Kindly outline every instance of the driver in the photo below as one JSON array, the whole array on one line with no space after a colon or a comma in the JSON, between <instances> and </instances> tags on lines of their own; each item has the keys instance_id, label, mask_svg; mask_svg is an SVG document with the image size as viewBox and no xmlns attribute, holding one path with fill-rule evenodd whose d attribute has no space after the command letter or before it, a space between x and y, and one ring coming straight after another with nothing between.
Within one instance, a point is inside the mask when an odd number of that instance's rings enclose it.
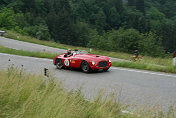
<instances>
[{"instance_id":1,"label":"driver","mask_svg":"<svg viewBox=\"0 0 176 118\"><path fill-rule=\"evenodd\" d=\"M67 53L63 56L65 57L69 57L73 55L73 53L71 53L71 49L68 49Z\"/></svg>"}]
</instances>

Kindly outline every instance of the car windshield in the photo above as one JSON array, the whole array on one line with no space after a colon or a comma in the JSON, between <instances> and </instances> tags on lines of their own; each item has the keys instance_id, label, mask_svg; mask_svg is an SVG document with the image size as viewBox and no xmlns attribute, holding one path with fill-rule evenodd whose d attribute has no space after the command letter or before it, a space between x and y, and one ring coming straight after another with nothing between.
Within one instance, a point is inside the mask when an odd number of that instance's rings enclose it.
<instances>
[{"instance_id":1,"label":"car windshield","mask_svg":"<svg viewBox=\"0 0 176 118\"><path fill-rule=\"evenodd\" d=\"M79 51L73 52L74 56L76 54L87 54L89 52L82 50L84 51Z\"/></svg>"},{"instance_id":2,"label":"car windshield","mask_svg":"<svg viewBox=\"0 0 176 118\"><path fill-rule=\"evenodd\" d=\"M84 50L80 51L78 51L80 55L81 54L87 54L88 52Z\"/></svg>"}]
</instances>

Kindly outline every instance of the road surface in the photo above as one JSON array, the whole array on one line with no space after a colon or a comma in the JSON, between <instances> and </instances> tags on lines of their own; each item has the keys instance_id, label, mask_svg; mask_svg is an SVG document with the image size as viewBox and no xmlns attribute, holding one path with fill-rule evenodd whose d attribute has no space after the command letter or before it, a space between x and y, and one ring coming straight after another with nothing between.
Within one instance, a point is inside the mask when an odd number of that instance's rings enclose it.
<instances>
[{"instance_id":1,"label":"road surface","mask_svg":"<svg viewBox=\"0 0 176 118\"><path fill-rule=\"evenodd\" d=\"M55 48L42 45L31 43L20 41L7 38L3 37L0 37L0 45L10 48L18 50L30 51L35 52L44 52L59 53L57 54L61 53L65 53L66 51L67 50Z\"/></svg>"},{"instance_id":2,"label":"road surface","mask_svg":"<svg viewBox=\"0 0 176 118\"><path fill-rule=\"evenodd\" d=\"M92 99L92 97L96 95L99 90L105 89L105 94L113 92L121 93L120 94L121 101L127 103L131 104L144 105L161 105L162 108L167 108L172 105L176 107L176 74L170 74L155 72L139 70L112 67L108 72L99 72L87 74L82 72L78 70L68 70L70 69L57 70L50 59L43 59L30 57L20 56L5 54L0 53L0 69L4 69L8 68L8 66L13 64L19 68L22 68L21 64L25 70L32 73L43 74L44 68L48 68L50 73L55 76L57 80L62 80L64 85L68 89L77 89L82 86L82 92L87 99Z\"/></svg>"}]
</instances>

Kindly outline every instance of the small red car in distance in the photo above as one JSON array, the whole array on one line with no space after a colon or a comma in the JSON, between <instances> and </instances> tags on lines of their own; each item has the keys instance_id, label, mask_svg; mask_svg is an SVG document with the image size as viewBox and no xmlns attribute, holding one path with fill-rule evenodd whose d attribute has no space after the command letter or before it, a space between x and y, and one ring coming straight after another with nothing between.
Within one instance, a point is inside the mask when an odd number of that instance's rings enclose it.
<instances>
[{"instance_id":1,"label":"small red car in distance","mask_svg":"<svg viewBox=\"0 0 176 118\"><path fill-rule=\"evenodd\" d=\"M106 56L97 55L91 54L87 54L82 52L78 52L75 54L72 55L74 56L67 57L65 56L66 54L67 53L61 54L57 56L53 59L53 64L56 65L57 68L60 69L64 67L79 68L81 68L83 72L86 72L87 73L93 70L100 70L107 71L111 66L112 65L111 62L110 58Z\"/></svg>"}]
</instances>

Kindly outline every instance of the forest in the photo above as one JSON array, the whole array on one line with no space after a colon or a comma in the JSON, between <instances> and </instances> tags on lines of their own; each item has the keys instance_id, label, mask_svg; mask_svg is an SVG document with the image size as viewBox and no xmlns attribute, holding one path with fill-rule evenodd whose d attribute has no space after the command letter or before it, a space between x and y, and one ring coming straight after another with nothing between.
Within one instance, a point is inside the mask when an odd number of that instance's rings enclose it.
<instances>
[{"instance_id":1,"label":"forest","mask_svg":"<svg viewBox=\"0 0 176 118\"><path fill-rule=\"evenodd\" d=\"M88 47L101 50L112 51L117 51L131 53L135 50L139 50L140 54L152 56L165 56L166 54L174 52L176 49L176 0L0 0L0 29L11 30L15 31L21 34L28 35L35 37L41 40L49 40L64 44L79 46Z\"/></svg>"}]
</instances>

